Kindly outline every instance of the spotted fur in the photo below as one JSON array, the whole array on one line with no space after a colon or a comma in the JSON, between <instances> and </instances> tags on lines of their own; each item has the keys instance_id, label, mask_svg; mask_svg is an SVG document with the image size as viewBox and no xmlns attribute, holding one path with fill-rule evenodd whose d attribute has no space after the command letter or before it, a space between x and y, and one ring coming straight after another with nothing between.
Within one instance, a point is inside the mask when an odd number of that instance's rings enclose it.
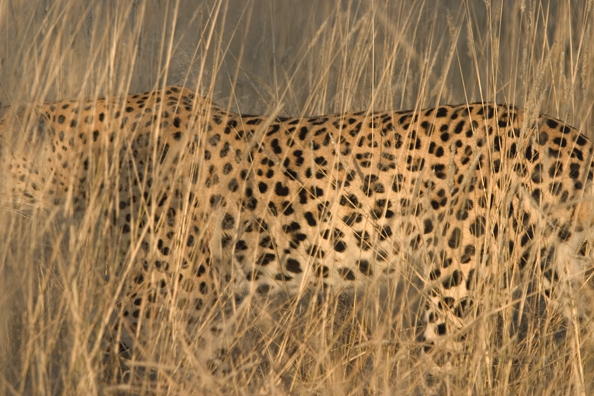
<instances>
[{"instance_id":1,"label":"spotted fur","mask_svg":"<svg viewBox=\"0 0 594 396\"><path fill-rule=\"evenodd\" d=\"M474 104L409 111L363 112L296 118L237 115L228 112L184 88L172 87L137 95L79 102L67 101L37 105L24 114L12 108L4 118L2 159L7 189L17 199L47 209L70 202L75 211L88 207L104 191L111 190L117 204L108 210L113 229L124 238L120 248L132 266L121 268L128 280L122 299L122 313L132 330L168 303L187 319L196 321L216 296L220 284L231 284L237 296L285 291L292 295L312 287L337 289L364 288L397 272L404 262L418 263L426 288L425 329L421 338L427 348L466 326L469 311L476 305L474 289L478 280L498 272L540 274L548 294L557 280L576 281L584 271L584 248L592 221L592 141L564 122L542 115L531 117L521 109L505 105ZM24 131L18 121L31 120Z\"/></svg>"}]
</instances>

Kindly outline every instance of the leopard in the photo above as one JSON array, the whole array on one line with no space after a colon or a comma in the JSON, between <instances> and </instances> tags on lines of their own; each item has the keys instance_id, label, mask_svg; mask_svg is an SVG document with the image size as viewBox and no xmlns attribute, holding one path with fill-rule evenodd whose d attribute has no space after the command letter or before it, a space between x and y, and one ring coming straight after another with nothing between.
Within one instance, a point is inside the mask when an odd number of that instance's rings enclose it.
<instances>
[{"instance_id":1,"label":"leopard","mask_svg":"<svg viewBox=\"0 0 594 396\"><path fill-rule=\"evenodd\" d=\"M0 128L4 196L10 196L13 205L24 205L47 211L68 207L72 213L86 211L103 197L110 197L104 213L123 260L116 275L123 279L115 314L131 339L164 313L197 324L225 290L231 290L238 306L247 295L299 294L307 290L363 290L397 275L404 263L416 263L423 283L421 354L428 354L439 345L464 345L463 333L480 311L479 288L512 287L514 276L538 277L544 297L578 289L592 263L587 249L594 221L593 166L594 145L588 137L559 119L506 104L478 103L400 111L373 111L347 112L308 117L292 117L236 114L185 87L169 86L139 94L36 104L5 109Z\"/></svg>"}]
</instances>

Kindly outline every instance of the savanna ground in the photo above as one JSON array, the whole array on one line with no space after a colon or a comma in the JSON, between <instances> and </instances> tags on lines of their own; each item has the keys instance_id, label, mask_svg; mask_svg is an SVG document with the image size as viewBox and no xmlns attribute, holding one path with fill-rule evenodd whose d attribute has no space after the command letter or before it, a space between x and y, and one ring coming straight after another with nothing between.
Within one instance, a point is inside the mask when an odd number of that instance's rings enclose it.
<instances>
[{"instance_id":1,"label":"savanna ground","mask_svg":"<svg viewBox=\"0 0 594 396\"><path fill-rule=\"evenodd\" d=\"M3 105L137 93L176 83L212 96L216 103L238 113L298 116L367 109L411 109L479 101L507 102L558 117L593 138L594 70L592 1L402 1L276 0L90 2L71 0L44 1L0 0L0 100ZM238 356L230 370L214 375L199 357L201 349L176 323L164 321L153 342L133 356L132 374L118 374L118 363L105 358L101 342L114 307L118 280L106 275L119 259L98 219L103 200L80 217L61 209L48 212L27 207L16 209L3 200L0 211L0 395L115 394L201 395L206 394L413 394L424 368L414 353L417 298L411 296L419 285L405 278L385 290L320 298L308 294L296 301L282 297L254 303L234 338ZM469 339L477 348L456 369L467 385L462 389L450 388L452 394L501 395L584 395L594 392L593 336L580 321L570 323L544 314L546 305L493 289Z\"/></svg>"}]
</instances>

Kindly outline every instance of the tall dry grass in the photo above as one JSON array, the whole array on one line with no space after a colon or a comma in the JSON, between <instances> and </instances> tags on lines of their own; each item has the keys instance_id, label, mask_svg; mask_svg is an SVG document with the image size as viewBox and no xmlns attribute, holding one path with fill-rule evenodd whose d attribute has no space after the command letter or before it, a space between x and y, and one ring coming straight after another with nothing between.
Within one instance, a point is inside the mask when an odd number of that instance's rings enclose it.
<instances>
[{"instance_id":1,"label":"tall dry grass","mask_svg":"<svg viewBox=\"0 0 594 396\"><path fill-rule=\"evenodd\" d=\"M142 92L167 84L184 85L200 91L231 111L295 116L366 109L409 109L478 101L506 102L559 117L592 137L593 78L592 1L404 1L276 0L90 2L71 0L44 1L0 0L0 100L4 106L69 98L77 99ZM297 301L285 297L255 302L236 319L230 341L237 356L214 376L199 357L204 346L187 339L185 330L165 321L142 355L135 355L122 379L120 362L105 357L101 341L114 308L116 280L105 276L120 256L115 239L101 224L101 200L80 219L63 212L8 205L4 198L0 218L0 395L75 394L320 394L329 395L410 394L420 383L424 362L414 354L418 281L410 268L402 268L399 280L361 295L342 294L325 299L312 293ZM484 312L472 331L473 352L456 368L458 377L466 379L464 389L449 388L451 394L502 395L586 394L593 392L592 335L584 323L551 319L540 302L494 289L486 297ZM528 308L522 319L518 317L518 303ZM505 331L513 323L520 325L516 331Z\"/></svg>"}]
</instances>

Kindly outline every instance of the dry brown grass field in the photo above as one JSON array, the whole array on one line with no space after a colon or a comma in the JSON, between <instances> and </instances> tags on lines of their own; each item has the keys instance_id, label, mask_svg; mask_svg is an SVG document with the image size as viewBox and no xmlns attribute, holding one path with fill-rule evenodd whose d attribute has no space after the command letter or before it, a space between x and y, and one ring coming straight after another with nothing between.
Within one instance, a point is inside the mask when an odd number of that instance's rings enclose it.
<instances>
[{"instance_id":1,"label":"dry brown grass field","mask_svg":"<svg viewBox=\"0 0 594 396\"><path fill-rule=\"evenodd\" d=\"M69 99L109 97L145 92L168 85L181 85L210 98L218 105L235 113L290 116L294 117L366 110L405 110L484 101L512 104L562 120L594 139L594 5L592 1L518 0L401 0L148 0L144 1L0 0L0 115L7 107ZM225 324L236 305L215 304L193 328L186 328L172 317L166 317L130 350L115 355L119 335L110 328L111 318L118 315L117 297L123 284L115 269L127 253L103 222L102 212L113 204L108 197L95 200L83 213L75 211L71 201L51 209L15 203L0 174L0 396L45 395L422 395L427 360L419 357L417 335L422 325L418 312L423 303L423 285L413 265L402 260L394 280L356 292L303 290L296 296L278 295L254 298L234 319L232 331L222 333L229 352L217 370L205 354L213 348L198 341L214 322ZM513 293L501 287L488 290L468 336L469 352L453 368L452 382L444 378L443 395L594 395L594 316L562 318L533 294L528 279L525 287ZM588 305L592 271L586 270L585 283L573 292L572 306Z\"/></svg>"}]
</instances>

